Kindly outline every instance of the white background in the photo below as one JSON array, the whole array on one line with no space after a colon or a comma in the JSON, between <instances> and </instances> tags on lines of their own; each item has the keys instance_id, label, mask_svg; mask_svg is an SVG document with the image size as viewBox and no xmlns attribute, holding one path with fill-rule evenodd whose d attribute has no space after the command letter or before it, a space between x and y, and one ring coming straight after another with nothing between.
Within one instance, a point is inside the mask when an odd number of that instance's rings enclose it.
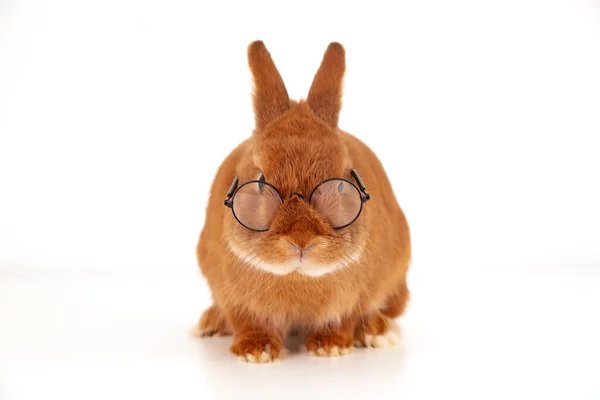
<instances>
[{"instance_id":1,"label":"white background","mask_svg":"<svg viewBox=\"0 0 600 400\"><path fill-rule=\"evenodd\" d=\"M189 341L183 328L191 326L211 300L198 271L194 251L214 173L228 152L251 133L253 121L245 47L254 39L265 40L293 98L305 97L328 42L336 40L347 48L347 70L340 126L366 142L381 158L413 231L414 263L410 278L416 298L404 324L408 339L394 355L354 355L333 365L304 359L305 354L270 367L282 374L332 374L340 379L331 393L357 393L350 383L362 376L374 385L389 374L393 379L380 382L380 390L417 397L458 393L480 395L476 388L501 387L483 397L490 398L525 385L530 391L510 392L512 398L530 398L534 394L595 398L600 395L600 350L597 343L600 263L600 5L592 0L422 1L386 2L237 2L111 0L100 2L66 0L1 0L0 13L0 361L0 398L23 398L54 390L78 395L105 380L104 393L130 393L166 394L175 383L187 393L213 393L205 386L232 377L272 388L268 372L244 370L226 354L228 339L220 340L217 351L205 342ZM399 373L368 375L369 364L396 368L401 361ZM160 325L160 351L147 332ZM217 377L194 380L208 370ZM459 384L459 377L473 377L474 382ZM308 389L299 380L293 390Z\"/></svg>"}]
</instances>

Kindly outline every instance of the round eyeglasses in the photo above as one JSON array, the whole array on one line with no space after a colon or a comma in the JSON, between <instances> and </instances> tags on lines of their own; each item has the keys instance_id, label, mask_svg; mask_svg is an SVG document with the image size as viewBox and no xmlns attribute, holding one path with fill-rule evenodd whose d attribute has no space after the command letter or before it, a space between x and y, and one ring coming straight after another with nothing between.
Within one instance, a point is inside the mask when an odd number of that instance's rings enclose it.
<instances>
[{"instance_id":1,"label":"round eyeglasses","mask_svg":"<svg viewBox=\"0 0 600 400\"><path fill-rule=\"evenodd\" d=\"M357 220L362 210L363 205L370 197L357 171L352 169L351 174L357 184L343 178L330 178L318 184L311 193L308 202L334 229L340 229L348 226ZM272 221L277 211L285 200L277 188L262 177L258 180L249 181L239 186L239 177L236 176L233 181L227 194L224 204L231 209L235 218L241 225L250 230L260 232L269 230ZM301 194L293 193L288 197L297 196L305 200Z\"/></svg>"}]
</instances>

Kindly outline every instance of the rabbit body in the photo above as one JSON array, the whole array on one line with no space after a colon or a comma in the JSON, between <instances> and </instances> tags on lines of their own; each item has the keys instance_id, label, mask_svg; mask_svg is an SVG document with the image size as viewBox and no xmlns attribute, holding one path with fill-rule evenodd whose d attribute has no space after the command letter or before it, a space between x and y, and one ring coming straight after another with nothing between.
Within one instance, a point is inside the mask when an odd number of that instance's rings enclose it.
<instances>
[{"instance_id":1,"label":"rabbit body","mask_svg":"<svg viewBox=\"0 0 600 400\"><path fill-rule=\"evenodd\" d=\"M232 151L219 168L212 186L204 226L196 249L200 268L210 287L215 302L201 317L198 327L201 336L233 334L232 353L248 362L271 362L279 357L286 335L295 329L307 330L306 346L311 353L322 356L348 355L355 346L382 347L393 343L393 319L402 314L409 297L406 278L411 256L409 228L384 169L374 152L363 143L337 126L341 103L341 88L345 65L345 54L342 45L333 42L328 48L305 101L290 101L282 80L264 44L258 41L248 47L249 65L254 77L254 105L256 126L252 136ZM266 232L256 232L243 227L222 203L235 176L242 183L263 178L279 190L284 199ZM371 197L363 206L359 217L349 226L337 230L306 201L315 187L326 179L342 178L352 182L351 169L358 171Z\"/></svg>"}]
</instances>

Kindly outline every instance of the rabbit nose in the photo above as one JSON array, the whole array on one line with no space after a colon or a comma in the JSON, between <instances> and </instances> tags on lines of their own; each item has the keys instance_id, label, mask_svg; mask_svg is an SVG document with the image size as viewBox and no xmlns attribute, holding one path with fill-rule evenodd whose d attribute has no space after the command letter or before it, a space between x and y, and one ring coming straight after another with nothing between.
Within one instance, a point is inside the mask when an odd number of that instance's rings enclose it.
<instances>
[{"instance_id":1,"label":"rabbit nose","mask_svg":"<svg viewBox=\"0 0 600 400\"><path fill-rule=\"evenodd\" d=\"M302 253L303 252L315 246L314 242L313 244L306 245L305 243L303 246L301 246L288 239L288 241L292 248L298 252Z\"/></svg>"}]
</instances>

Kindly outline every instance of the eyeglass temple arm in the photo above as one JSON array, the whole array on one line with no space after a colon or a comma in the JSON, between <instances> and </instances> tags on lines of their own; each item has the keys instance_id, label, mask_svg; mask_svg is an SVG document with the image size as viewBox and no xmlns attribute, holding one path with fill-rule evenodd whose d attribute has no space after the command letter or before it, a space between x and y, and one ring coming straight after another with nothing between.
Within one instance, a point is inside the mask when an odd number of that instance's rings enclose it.
<instances>
[{"instance_id":1,"label":"eyeglass temple arm","mask_svg":"<svg viewBox=\"0 0 600 400\"><path fill-rule=\"evenodd\" d=\"M358 173L355 169L351 169L351 174L357 183L359 187L360 191L364 194L361 197L363 203L369 200L371 196L367 193L366 188L363 182Z\"/></svg>"},{"instance_id":2,"label":"eyeglass temple arm","mask_svg":"<svg viewBox=\"0 0 600 400\"><path fill-rule=\"evenodd\" d=\"M229 189L225 200L224 201L224 205L230 208L231 208L233 204L231 199L234 193L237 188L239 180L239 176L236 176L233 181Z\"/></svg>"}]
</instances>

